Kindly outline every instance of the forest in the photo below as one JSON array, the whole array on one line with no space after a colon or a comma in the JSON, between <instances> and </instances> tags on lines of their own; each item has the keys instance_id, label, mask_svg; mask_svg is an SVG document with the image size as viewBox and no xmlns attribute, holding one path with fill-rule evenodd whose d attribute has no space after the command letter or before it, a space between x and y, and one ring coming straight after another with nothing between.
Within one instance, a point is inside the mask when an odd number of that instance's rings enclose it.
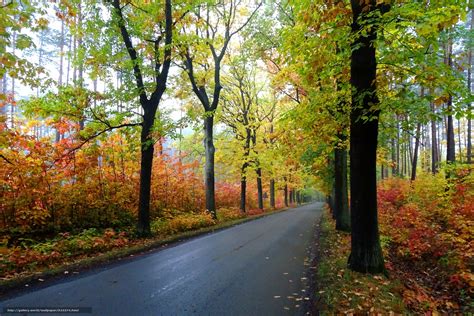
<instances>
[{"instance_id":1,"label":"forest","mask_svg":"<svg viewBox=\"0 0 474 316\"><path fill-rule=\"evenodd\" d=\"M333 313L379 313L474 312L474 185L472 139L474 8L471 0L382 0L102 0L0 0L0 284L6 288L18 280L32 280L45 271L68 271L67 264L90 261L99 256L120 257L129 250L151 248L176 237L221 228L316 201L325 201L319 235L320 256L316 276L317 308Z\"/></svg>"}]
</instances>

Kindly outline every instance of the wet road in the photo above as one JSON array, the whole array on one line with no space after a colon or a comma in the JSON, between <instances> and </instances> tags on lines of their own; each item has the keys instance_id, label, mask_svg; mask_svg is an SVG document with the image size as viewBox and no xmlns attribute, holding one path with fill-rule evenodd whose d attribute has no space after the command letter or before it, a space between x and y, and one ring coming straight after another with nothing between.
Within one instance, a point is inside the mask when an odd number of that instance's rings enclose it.
<instances>
[{"instance_id":1,"label":"wet road","mask_svg":"<svg viewBox=\"0 0 474 316\"><path fill-rule=\"evenodd\" d=\"M93 315L295 315L304 314L304 302L309 298L307 286L308 249L313 239L315 225L321 213L321 203L315 203L265 217L147 254L123 263L95 269L91 271L67 278L46 287L32 290L19 296L0 302L0 313L6 307L90 307ZM90 313L55 315L91 315ZM17 313L8 313L7 315L22 315Z\"/></svg>"}]
</instances>

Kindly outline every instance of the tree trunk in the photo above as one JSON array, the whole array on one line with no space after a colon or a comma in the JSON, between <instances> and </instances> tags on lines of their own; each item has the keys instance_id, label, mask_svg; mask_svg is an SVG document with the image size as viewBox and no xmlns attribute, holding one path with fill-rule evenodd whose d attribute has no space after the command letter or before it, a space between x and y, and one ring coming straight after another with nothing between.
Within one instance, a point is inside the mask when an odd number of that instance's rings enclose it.
<instances>
[{"instance_id":1,"label":"tree trunk","mask_svg":"<svg viewBox=\"0 0 474 316\"><path fill-rule=\"evenodd\" d=\"M446 160L448 164L454 163L455 161L455 151L454 130L453 124L452 105L452 96L449 96L449 99L447 105L448 114L447 119L447 145Z\"/></svg>"},{"instance_id":2,"label":"tree trunk","mask_svg":"<svg viewBox=\"0 0 474 316\"><path fill-rule=\"evenodd\" d=\"M242 213L245 213L246 211L246 177L244 174L241 178L241 192L240 205L240 209Z\"/></svg>"},{"instance_id":3,"label":"tree trunk","mask_svg":"<svg viewBox=\"0 0 474 316\"><path fill-rule=\"evenodd\" d=\"M81 56L81 57L78 61L79 65L78 70L78 76L79 86L82 88L84 85L83 74L84 68L84 64L82 56L83 56L82 49L83 51L83 38L82 34L83 30L82 23L82 5L81 1L79 1L78 8L78 21L79 35L77 41L77 49L79 50L79 54L75 56ZM83 113L79 122L79 130L83 130L85 126L85 118Z\"/></svg>"},{"instance_id":4,"label":"tree trunk","mask_svg":"<svg viewBox=\"0 0 474 316\"><path fill-rule=\"evenodd\" d=\"M153 140L151 137L151 132L155 119L156 109L148 110L146 105L143 107L146 109L144 115L143 124L141 132L141 164L140 177L139 200L139 209L137 229L137 233L141 236L148 236L151 234L150 225L150 207L151 181L153 160L154 148Z\"/></svg>"},{"instance_id":5,"label":"tree trunk","mask_svg":"<svg viewBox=\"0 0 474 316\"><path fill-rule=\"evenodd\" d=\"M286 182L286 178L285 180L284 193L284 202L286 207L288 207L289 206L288 201L288 186Z\"/></svg>"},{"instance_id":6,"label":"tree trunk","mask_svg":"<svg viewBox=\"0 0 474 316\"><path fill-rule=\"evenodd\" d=\"M396 174L399 175L403 175L403 173L402 166L400 162L400 125L398 120L399 120L398 116L396 116L396 120L397 124L396 128L397 130L396 152Z\"/></svg>"},{"instance_id":7,"label":"tree trunk","mask_svg":"<svg viewBox=\"0 0 474 316\"><path fill-rule=\"evenodd\" d=\"M71 61L73 55L72 46L73 37L71 33L69 33L68 50L67 66L66 75L66 85L68 85L70 80Z\"/></svg>"},{"instance_id":8,"label":"tree trunk","mask_svg":"<svg viewBox=\"0 0 474 316\"><path fill-rule=\"evenodd\" d=\"M7 93L7 78L5 74L4 74L1 79L0 82L0 93L4 96L2 97L6 97ZM5 121L6 123L7 112L7 108L5 103L1 108L0 106L0 114L5 117Z\"/></svg>"},{"instance_id":9,"label":"tree trunk","mask_svg":"<svg viewBox=\"0 0 474 316\"><path fill-rule=\"evenodd\" d=\"M435 119L433 118L431 121L431 143L432 141L431 147L432 151L431 152L431 170L434 175L438 172L438 161L439 152L438 154L437 133L437 128ZM433 115L435 112L434 103L430 104Z\"/></svg>"},{"instance_id":10,"label":"tree trunk","mask_svg":"<svg viewBox=\"0 0 474 316\"><path fill-rule=\"evenodd\" d=\"M396 150L395 139L396 138L392 137L391 142L391 151L392 169L392 177L396 176L397 175L396 160Z\"/></svg>"},{"instance_id":11,"label":"tree trunk","mask_svg":"<svg viewBox=\"0 0 474 316\"><path fill-rule=\"evenodd\" d=\"M244 157L243 155L244 163L242 164L241 171L241 193L240 208L241 212L245 213L246 211L246 178L247 180L246 173L249 164L247 160L249 155L251 137L249 129L247 129L246 132L246 138L244 148Z\"/></svg>"},{"instance_id":12,"label":"tree trunk","mask_svg":"<svg viewBox=\"0 0 474 316\"><path fill-rule=\"evenodd\" d=\"M463 161L462 145L462 141L461 137L462 133L461 120L459 119L457 119L458 133L458 148L459 152L458 157L460 162L462 163Z\"/></svg>"},{"instance_id":13,"label":"tree trunk","mask_svg":"<svg viewBox=\"0 0 474 316\"><path fill-rule=\"evenodd\" d=\"M290 190L289 193L289 204L292 205L293 203L293 190Z\"/></svg>"},{"instance_id":14,"label":"tree trunk","mask_svg":"<svg viewBox=\"0 0 474 316\"><path fill-rule=\"evenodd\" d=\"M270 181L270 207L274 209L275 207L275 181L276 180L272 179Z\"/></svg>"},{"instance_id":15,"label":"tree trunk","mask_svg":"<svg viewBox=\"0 0 474 316\"><path fill-rule=\"evenodd\" d=\"M351 110L350 151L351 219L352 226L351 251L348 262L349 269L361 272L378 273L384 271L384 262L379 237L377 211L376 160L379 110L372 110L379 102L376 93L376 52L375 47L372 43L376 40L376 24L366 17L366 15L376 10L376 0L365 1L363 5L360 0L351 0L353 15L352 33L356 36L352 45L351 64L352 106ZM363 25L367 23L374 23L372 27L367 29L367 33L365 37L359 34L362 28L359 22ZM361 118L366 114L371 118L366 121Z\"/></svg>"},{"instance_id":16,"label":"tree trunk","mask_svg":"<svg viewBox=\"0 0 474 316\"><path fill-rule=\"evenodd\" d=\"M260 167L259 166L256 170L257 176L257 182L258 200L258 208L262 211L264 207L263 202L263 196L262 177L262 171Z\"/></svg>"},{"instance_id":17,"label":"tree trunk","mask_svg":"<svg viewBox=\"0 0 474 316\"><path fill-rule=\"evenodd\" d=\"M449 165L455 162L455 139L454 134L453 117L452 113L453 109L452 106L453 98L450 93L447 105L447 114L448 112L447 121L447 153L446 160ZM449 67L452 68L452 41L450 38L447 47L447 62Z\"/></svg>"},{"instance_id":18,"label":"tree trunk","mask_svg":"<svg viewBox=\"0 0 474 316\"><path fill-rule=\"evenodd\" d=\"M213 122L214 116L207 114L204 120L204 139L205 155L206 159L205 164L205 184L206 206L207 210L211 215L215 220L217 218L215 202L215 180L214 165L215 149L213 141Z\"/></svg>"},{"instance_id":19,"label":"tree trunk","mask_svg":"<svg viewBox=\"0 0 474 316\"><path fill-rule=\"evenodd\" d=\"M416 132L415 146L414 149L413 157L411 177L411 181L414 181L416 178L416 174L418 155L418 150L420 142L421 132L421 124L422 123L418 122Z\"/></svg>"},{"instance_id":20,"label":"tree trunk","mask_svg":"<svg viewBox=\"0 0 474 316\"><path fill-rule=\"evenodd\" d=\"M350 231L350 218L348 202L347 169L347 151L342 148L335 148L335 157L334 164L335 168L334 173L335 190L334 195L334 211L336 222L336 229L343 231Z\"/></svg>"},{"instance_id":21,"label":"tree trunk","mask_svg":"<svg viewBox=\"0 0 474 316\"><path fill-rule=\"evenodd\" d=\"M61 19L61 23L60 44L60 56L59 69L58 86L62 88L63 82L63 78L64 66L64 50L65 30L65 26L64 19ZM60 141L61 136L59 130L55 130L55 141L56 143Z\"/></svg>"},{"instance_id":22,"label":"tree trunk","mask_svg":"<svg viewBox=\"0 0 474 316\"><path fill-rule=\"evenodd\" d=\"M467 108L468 116L467 114L468 119L467 124L467 163L472 163L472 129L471 108L471 102L469 102ZM471 77L472 71L472 47L470 47L468 55L468 64L467 79L468 91L472 93L472 81ZM471 12L470 30L471 34L473 33L474 23L474 9L472 9Z\"/></svg>"}]
</instances>

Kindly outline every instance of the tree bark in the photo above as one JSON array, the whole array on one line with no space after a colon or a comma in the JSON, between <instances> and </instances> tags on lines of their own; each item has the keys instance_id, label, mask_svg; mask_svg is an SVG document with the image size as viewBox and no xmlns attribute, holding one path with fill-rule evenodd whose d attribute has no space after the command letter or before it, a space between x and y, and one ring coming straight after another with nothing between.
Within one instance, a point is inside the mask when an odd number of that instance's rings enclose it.
<instances>
[{"instance_id":1,"label":"tree bark","mask_svg":"<svg viewBox=\"0 0 474 316\"><path fill-rule=\"evenodd\" d=\"M241 193L240 206L241 212L245 213L246 211L246 187L247 181L246 172L249 165L249 162L247 161L249 154L250 149L251 135L250 130L246 127L246 132L244 148L244 163L242 164L241 171Z\"/></svg>"},{"instance_id":2,"label":"tree bark","mask_svg":"<svg viewBox=\"0 0 474 316\"><path fill-rule=\"evenodd\" d=\"M270 181L270 207L274 209L275 207L275 181L276 180L272 179Z\"/></svg>"},{"instance_id":3,"label":"tree bark","mask_svg":"<svg viewBox=\"0 0 474 316\"><path fill-rule=\"evenodd\" d=\"M65 30L65 25L64 20L65 19L61 18L61 23L60 44L60 56L59 69L58 86L62 88L63 82L63 78L64 66L64 50ZM57 144L60 140L61 136L59 130L55 130L55 141Z\"/></svg>"},{"instance_id":4,"label":"tree bark","mask_svg":"<svg viewBox=\"0 0 474 316\"><path fill-rule=\"evenodd\" d=\"M288 207L289 206L288 201L288 186L286 182L286 178L285 180L284 193L284 202L286 207Z\"/></svg>"},{"instance_id":5,"label":"tree bark","mask_svg":"<svg viewBox=\"0 0 474 316\"><path fill-rule=\"evenodd\" d=\"M467 125L467 163L472 164L472 129L471 108L471 102L469 102L467 106L468 118ZM472 93L472 81L471 77L472 73L472 48L470 46L468 56L468 64L467 79L468 91ZM471 12L470 31L472 35L474 25L474 9L472 9Z\"/></svg>"},{"instance_id":6,"label":"tree bark","mask_svg":"<svg viewBox=\"0 0 474 316\"><path fill-rule=\"evenodd\" d=\"M257 182L258 200L258 208L262 211L264 207L263 202L263 196L262 177L262 171L260 167L257 167L256 171L257 175Z\"/></svg>"},{"instance_id":7,"label":"tree bark","mask_svg":"<svg viewBox=\"0 0 474 316\"><path fill-rule=\"evenodd\" d=\"M434 175L438 172L438 161L439 152L438 154L437 133L437 128L435 119L433 118L431 121L431 151L431 170ZM430 105L432 113L435 114L435 109L434 104L432 101Z\"/></svg>"},{"instance_id":8,"label":"tree bark","mask_svg":"<svg viewBox=\"0 0 474 316\"><path fill-rule=\"evenodd\" d=\"M392 137L391 142L391 151L392 169L392 177L396 176L397 175L396 158L396 150L395 139L396 138Z\"/></svg>"},{"instance_id":9,"label":"tree bark","mask_svg":"<svg viewBox=\"0 0 474 316\"><path fill-rule=\"evenodd\" d=\"M352 235L351 242L351 253L348 260L348 265L351 270L367 273L378 273L384 271L384 262L379 237L377 211L376 160L379 110L375 109L379 103L376 93L376 51L373 43L376 39L376 24L365 16L377 10L375 0L362 2L358 0L351 0L353 16L352 32L356 36L352 44L351 65L352 105L351 111L350 164L351 210ZM366 29L367 33L365 37L359 33L365 23L374 24ZM370 120L364 120L362 116L368 116Z\"/></svg>"},{"instance_id":10,"label":"tree bark","mask_svg":"<svg viewBox=\"0 0 474 316\"><path fill-rule=\"evenodd\" d=\"M0 80L0 92L5 98L7 94L7 76L4 74ZM5 121L6 123L7 112L7 108L5 103L1 108L0 106L0 114L5 117Z\"/></svg>"},{"instance_id":11,"label":"tree bark","mask_svg":"<svg viewBox=\"0 0 474 316\"><path fill-rule=\"evenodd\" d=\"M397 124L396 128L397 130L396 152L396 173L397 175L401 175L402 174L402 170L400 160L400 125L398 120L399 120L398 116L396 116L396 120Z\"/></svg>"},{"instance_id":12,"label":"tree bark","mask_svg":"<svg viewBox=\"0 0 474 316\"><path fill-rule=\"evenodd\" d=\"M154 147L153 140L151 137L151 131L155 120L156 108L154 111L145 110L141 134L141 159L139 199L139 215L137 227L137 231L140 236L146 236L151 234L150 226L150 207L151 185L152 168L153 162Z\"/></svg>"},{"instance_id":13,"label":"tree bark","mask_svg":"<svg viewBox=\"0 0 474 316\"><path fill-rule=\"evenodd\" d=\"M242 176L241 178L241 182L240 203L240 209L242 213L245 213L246 211L246 176Z\"/></svg>"},{"instance_id":14,"label":"tree bark","mask_svg":"<svg viewBox=\"0 0 474 316\"><path fill-rule=\"evenodd\" d=\"M447 114L448 112L447 119L447 153L446 160L449 165L455 162L455 139L454 135L453 116L452 112L453 110L452 106L453 98L450 93L447 104ZM447 47L447 62L449 67L452 68L452 41L450 38Z\"/></svg>"},{"instance_id":15,"label":"tree bark","mask_svg":"<svg viewBox=\"0 0 474 316\"><path fill-rule=\"evenodd\" d=\"M217 218L215 202L215 174L214 170L215 162L215 149L213 141L213 123L214 115L206 115L204 122L204 136L205 158L206 158L205 165L205 184L206 206L207 210L211 215L215 220Z\"/></svg>"},{"instance_id":16,"label":"tree bark","mask_svg":"<svg viewBox=\"0 0 474 316\"><path fill-rule=\"evenodd\" d=\"M336 222L336 229L342 231L350 232L350 218L348 201L347 170L347 151L342 148L335 148L335 155L334 164L335 168L334 173L335 190L334 197L334 211Z\"/></svg>"},{"instance_id":17,"label":"tree bark","mask_svg":"<svg viewBox=\"0 0 474 316\"><path fill-rule=\"evenodd\" d=\"M453 119L453 115L451 114L452 108L452 96L449 96L449 99L447 105L448 114L447 119L447 150L446 155L447 153L446 160L449 165L450 164L455 162L455 147L454 134Z\"/></svg>"},{"instance_id":18,"label":"tree bark","mask_svg":"<svg viewBox=\"0 0 474 316\"><path fill-rule=\"evenodd\" d=\"M418 158L418 150L420 142L421 132L421 124L422 123L418 122L416 132L415 144L413 158L411 174L411 181L414 181L416 178L416 173Z\"/></svg>"}]
</instances>

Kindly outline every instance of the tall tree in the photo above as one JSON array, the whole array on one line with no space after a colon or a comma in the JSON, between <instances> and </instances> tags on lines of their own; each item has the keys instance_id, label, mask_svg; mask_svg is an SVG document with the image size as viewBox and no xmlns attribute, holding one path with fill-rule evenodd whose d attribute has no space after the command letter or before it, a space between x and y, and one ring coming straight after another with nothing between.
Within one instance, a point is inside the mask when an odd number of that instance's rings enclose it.
<instances>
[{"instance_id":1,"label":"tall tree","mask_svg":"<svg viewBox=\"0 0 474 316\"><path fill-rule=\"evenodd\" d=\"M246 208L246 199L247 171L249 167L253 168L257 174L258 208L263 209L262 167L260 163L257 140L260 133L262 124L274 113L274 105L267 102L263 99L264 91L267 82L260 79L263 75L257 71L256 63L251 61L248 57L245 50L241 48L239 56L231 60L228 73L223 79L225 86L223 92L222 121L232 128L237 140L241 142L242 149L241 182L241 211L245 212Z\"/></svg>"},{"instance_id":2,"label":"tall tree","mask_svg":"<svg viewBox=\"0 0 474 316\"><path fill-rule=\"evenodd\" d=\"M469 101L467 109L468 113L467 139L467 163L472 163L472 129L471 106L471 101ZM467 76L467 88L469 93L472 93L472 77L471 79L472 73L472 41L471 38L468 42L468 47L469 47L468 51ZM474 29L474 9L471 9L470 26L469 25L470 34L472 34Z\"/></svg>"},{"instance_id":3,"label":"tall tree","mask_svg":"<svg viewBox=\"0 0 474 316\"><path fill-rule=\"evenodd\" d=\"M447 113L447 129L446 133L447 137L447 150L446 155L447 153L446 160L449 165L450 164L455 162L455 140L454 136L453 113L453 97L450 91L446 107ZM446 57L446 61L447 65L451 70L452 66L452 50L453 46L451 38L449 34L448 42L446 45L446 52L445 50Z\"/></svg>"},{"instance_id":4,"label":"tall tree","mask_svg":"<svg viewBox=\"0 0 474 316\"><path fill-rule=\"evenodd\" d=\"M124 7L119 0L114 0L110 2L113 9L114 20L120 31L120 34L133 66L133 71L140 104L143 110L140 139L141 143L140 181L139 198L137 231L139 235L145 236L150 234L150 199L151 181L154 147L153 128L157 112L158 106L165 91L171 62L171 51L173 22L172 17L172 5L171 0L165 0L164 11L165 23L164 27L156 37L152 39L154 56L153 61L154 74L153 91L148 95L145 84L141 65L137 51L132 41L132 37L127 28L127 23L124 12ZM160 45L164 35L164 49L163 57L160 56Z\"/></svg>"},{"instance_id":5,"label":"tall tree","mask_svg":"<svg viewBox=\"0 0 474 316\"><path fill-rule=\"evenodd\" d=\"M352 46L351 65L351 83L353 87L351 115L350 162L351 222L352 228L351 251L348 262L350 269L361 272L378 273L384 271L384 262L379 237L377 213L376 160L378 129L378 119L380 111L377 107L379 101L377 96L376 81L376 73L377 67L375 41L377 37L377 15L381 11L375 0L366 1L350 0L353 14L352 33L354 37Z\"/></svg>"},{"instance_id":6,"label":"tall tree","mask_svg":"<svg viewBox=\"0 0 474 316\"><path fill-rule=\"evenodd\" d=\"M252 80L251 75L247 66L247 60L243 60L243 63L236 60L230 68L229 74L225 79L226 87L224 91L222 111L222 121L227 125L232 128L236 138L241 144L242 148L242 158L240 170L241 181L240 210L244 213L246 210L247 182L247 171L251 164L251 150L253 130L256 126L256 115L255 111L257 95L254 90L256 82Z\"/></svg>"},{"instance_id":7,"label":"tall tree","mask_svg":"<svg viewBox=\"0 0 474 316\"><path fill-rule=\"evenodd\" d=\"M244 0L231 0L229 1L214 1L198 5L193 11L196 21L195 28L189 31L198 38L197 49L193 52L191 45L183 46L182 53L184 60L183 67L189 78L194 93L204 108L204 131L205 165L204 169L206 208L213 218L217 218L215 199L215 151L213 131L215 112L218 106L222 89L221 74L222 63L231 39L245 27L256 13L261 4L257 4L252 13L239 24L239 13ZM210 55L200 56L204 53L196 51L203 48L199 43L207 46ZM203 77L203 73L212 73L212 79Z\"/></svg>"}]
</instances>

